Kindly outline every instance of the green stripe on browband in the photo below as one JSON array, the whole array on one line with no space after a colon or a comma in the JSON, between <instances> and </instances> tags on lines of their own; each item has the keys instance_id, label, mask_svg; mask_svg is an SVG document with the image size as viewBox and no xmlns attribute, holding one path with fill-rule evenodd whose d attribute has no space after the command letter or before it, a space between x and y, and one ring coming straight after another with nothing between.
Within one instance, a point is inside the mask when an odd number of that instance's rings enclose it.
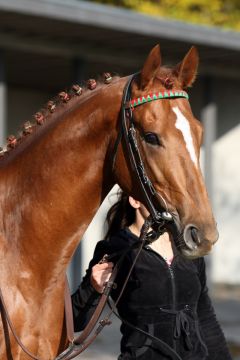
<instances>
[{"instance_id":1,"label":"green stripe on browband","mask_svg":"<svg viewBox=\"0 0 240 360\"><path fill-rule=\"evenodd\" d=\"M133 108L142 104L156 100L163 99L180 98L184 98L189 99L189 97L187 93L185 91L181 90L175 90L173 91L164 91L156 93L148 94L144 96L134 99L129 101L129 107Z\"/></svg>"}]
</instances>

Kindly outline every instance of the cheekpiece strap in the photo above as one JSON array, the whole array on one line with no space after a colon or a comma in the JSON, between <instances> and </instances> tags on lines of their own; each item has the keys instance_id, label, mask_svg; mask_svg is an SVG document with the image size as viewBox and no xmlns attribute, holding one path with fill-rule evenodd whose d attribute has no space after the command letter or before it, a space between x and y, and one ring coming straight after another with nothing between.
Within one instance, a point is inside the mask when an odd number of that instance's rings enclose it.
<instances>
[{"instance_id":1,"label":"cheekpiece strap","mask_svg":"<svg viewBox=\"0 0 240 360\"><path fill-rule=\"evenodd\" d=\"M130 108L133 109L138 106L143 104L149 102L156 100L163 99L182 98L186 98L187 100L189 99L189 95L185 91L181 90L168 91L164 90L165 91L162 91L145 95L141 97L133 99L125 103L125 109L126 109Z\"/></svg>"}]
</instances>

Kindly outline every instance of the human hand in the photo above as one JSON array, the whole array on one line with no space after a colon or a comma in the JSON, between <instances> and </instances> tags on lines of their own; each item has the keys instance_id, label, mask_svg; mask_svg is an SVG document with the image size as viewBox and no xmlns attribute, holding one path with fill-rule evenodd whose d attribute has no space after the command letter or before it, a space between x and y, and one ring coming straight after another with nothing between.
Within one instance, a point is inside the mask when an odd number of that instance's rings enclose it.
<instances>
[{"instance_id":1,"label":"human hand","mask_svg":"<svg viewBox=\"0 0 240 360\"><path fill-rule=\"evenodd\" d=\"M99 263L92 267L92 271L90 279L90 282L94 289L99 293L103 293L104 288L106 283L109 279L112 273L113 265L113 263L111 262L106 262L102 263Z\"/></svg>"}]
</instances>

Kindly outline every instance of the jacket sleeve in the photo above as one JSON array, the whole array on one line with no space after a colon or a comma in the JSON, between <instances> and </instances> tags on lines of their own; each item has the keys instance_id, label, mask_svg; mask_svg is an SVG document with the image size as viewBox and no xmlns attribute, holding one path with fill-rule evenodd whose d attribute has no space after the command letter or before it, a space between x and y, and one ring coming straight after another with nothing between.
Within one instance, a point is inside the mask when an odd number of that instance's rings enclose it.
<instances>
[{"instance_id":1,"label":"jacket sleeve","mask_svg":"<svg viewBox=\"0 0 240 360\"><path fill-rule=\"evenodd\" d=\"M207 360L232 360L230 353L227 346L225 337L216 317L216 315L210 298L208 292L206 277L205 261L202 257L199 261L199 276L201 284L201 294L199 298L197 311L199 320L200 329L203 336L208 349L208 355Z\"/></svg>"},{"instance_id":2,"label":"jacket sleeve","mask_svg":"<svg viewBox=\"0 0 240 360\"><path fill-rule=\"evenodd\" d=\"M74 331L79 332L77 331L82 331L89 321L95 310L97 306L101 296L92 286L90 282L91 271L93 266L99 262L103 256L107 253L108 249L107 242L105 241L100 241L97 245L95 249L93 259L90 261L89 266L83 279L80 285L76 291L71 295L72 301L73 314L74 326Z\"/></svg>"}]
</instances>

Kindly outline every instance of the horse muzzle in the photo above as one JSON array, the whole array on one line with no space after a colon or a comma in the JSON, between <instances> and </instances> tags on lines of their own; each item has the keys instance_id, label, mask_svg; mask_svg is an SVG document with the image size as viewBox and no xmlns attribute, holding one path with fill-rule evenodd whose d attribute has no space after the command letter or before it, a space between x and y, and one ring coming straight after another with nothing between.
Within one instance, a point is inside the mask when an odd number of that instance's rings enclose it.
<instances>
[{"instance_id":1,"label":"horse muzzle","mask_svg":"<svg viewBox=\"0 0 240 360\"><path fill-rule=\"evenodd\" d=\"M183 231L183 243L181 243L180 250L183 255L184 256L190 258L194 258L207 255L211 250L213 245L214 245L217 240L219 235L218 232L217 228L213 229L211 233L211 236L204 232L205 231L200 231L198 227L196 225L192 224L187 224L189 225L186 225Z\"/></svg>"}]
</instances>

